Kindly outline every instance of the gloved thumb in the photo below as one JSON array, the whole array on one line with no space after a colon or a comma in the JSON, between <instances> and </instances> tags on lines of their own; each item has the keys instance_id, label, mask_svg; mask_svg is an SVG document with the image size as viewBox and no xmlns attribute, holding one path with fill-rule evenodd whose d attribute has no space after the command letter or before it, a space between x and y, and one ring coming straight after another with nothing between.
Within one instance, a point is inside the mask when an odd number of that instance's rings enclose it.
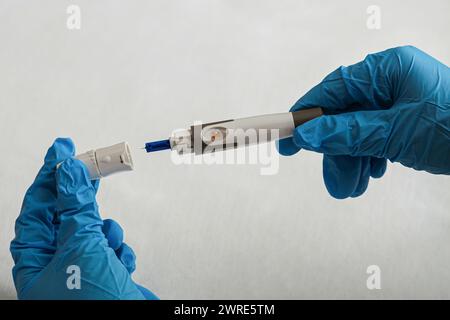
<instances>
[{"instance_id":1,"label":"gloved thumb","mask_svg":"<svg viewBox=\"0 0 450 320\"><path fill-rule=\"evenodd\" d=\"M279 153L283 156L290 156L295 154L301 150L294 142L292 137L288 137L288 138L281 139L277 141L276 142L276 147Z\"/></svg>"},{"instance_id":2,"label":"gloved thumb","mask_svg":"<svg viewBox=\"0 0 450 320\"><path fill-rule=\"evenodd\" d=\"M391 110L363 111L350 112L336 115L325 115L307 122L294 130L293 141L297 147L330 155L372 156L381 158L385 157L392 131L392 126L398 114Z\"/></svg>"},{"instance_id":3,"label":"gloved thumb","mask_svg":"<svg viewBox=\"0 0 450 320\"><path fill-rule=\"evenodd\" d=\"M98 208L95 197L96 191L90 180L88 171L84 164L80 161L73 158L69 158L62 163L59 167L56 174L57 192L57 199L56 208L60 223L57 239L58 247L64 245L76 245L85 240L93 241L97 236L99 240L106 240L102 230L103 222L98 212Z\"/></svg>"}]
</instances>

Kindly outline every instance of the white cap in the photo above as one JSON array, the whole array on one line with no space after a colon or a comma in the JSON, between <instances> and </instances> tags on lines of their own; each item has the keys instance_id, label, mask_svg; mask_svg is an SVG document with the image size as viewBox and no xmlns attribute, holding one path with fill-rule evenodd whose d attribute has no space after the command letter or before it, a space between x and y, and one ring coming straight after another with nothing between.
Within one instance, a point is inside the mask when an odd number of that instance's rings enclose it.
<instances>
[{"instance_id":1,"label":"white cap","mask_svg":"<svg viewBox=\"0 0 450 320\"><path fill-rule=\"evenodd\" d=\"M99 179L117 172L133 170L133 164L129 146L125 141L111 146L88 151L75 157L83 162L87 166L91 179Z\"/></svg>"}]
</instances>

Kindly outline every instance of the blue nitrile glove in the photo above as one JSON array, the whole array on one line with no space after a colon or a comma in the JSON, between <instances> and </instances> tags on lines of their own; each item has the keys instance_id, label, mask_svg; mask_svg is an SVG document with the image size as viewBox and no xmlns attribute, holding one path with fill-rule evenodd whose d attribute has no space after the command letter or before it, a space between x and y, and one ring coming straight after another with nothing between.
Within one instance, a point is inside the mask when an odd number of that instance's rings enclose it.
<instances>
[{"instance_id":1,"label":"blue nitrile glove","mask_svg":"<svg viewBox=\"0 0 450 320\"><path fill-rule=\"evenodd\" d=\"M284 155L291 155L297 153L301 148L323 153L323 175L326 187L332 196L339 199L359 196L366 190L370 177L380 178L386 170L386 159L395 162L399 162L408 167L436 174L450 174L450 68L415 47L408 46L391 49L367 56L364 61L347 67L341 67L330 74L319 84L313 88L292 107L291 111L313 107L322 107L325 115L310 121L296 128L292 138L280 140L278 146L279 152Z\"/></svg>"},{"instance_id":2,"label":"blue nitrile glove","mask_svg":"<svg viewBox=\"0 0 450 320\"><path fill-rule=\"evenodd\" d=\"M20 214L15 225L16 238L11 242L10 249L14 260L13 277L19 299L153 299L157 297L146 289L134 283L130 275L135 270L135 256L133 250L123 242L123 232L120 226L113 220L102 221L95 198L99 183L89 180L87 169L82 162L73 158L75 149L71 139L57 139L47 153L44 164L33 183L26 193ZM57 170L57 163L61 164Z\"/></svg>"}]
</instances>

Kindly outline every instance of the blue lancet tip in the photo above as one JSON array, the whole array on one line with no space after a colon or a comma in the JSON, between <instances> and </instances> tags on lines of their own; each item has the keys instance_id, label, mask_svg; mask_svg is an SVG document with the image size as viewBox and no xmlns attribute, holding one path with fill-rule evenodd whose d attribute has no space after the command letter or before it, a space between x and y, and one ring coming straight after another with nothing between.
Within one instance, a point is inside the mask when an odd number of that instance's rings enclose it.
<instances>
[{"instance_id":1,"label":"blue lancet tip","mask_svg":"<svg viewBox=\"0 0 450 320\"><path fill-rule=\"evenodd\" d=\"M146 152L154 152L169 149L171 149L170 142L171 141L167 139L165 140L156 141L152 142L149 142L145 144L145 148Z\"/></svg>"}]
</instances>

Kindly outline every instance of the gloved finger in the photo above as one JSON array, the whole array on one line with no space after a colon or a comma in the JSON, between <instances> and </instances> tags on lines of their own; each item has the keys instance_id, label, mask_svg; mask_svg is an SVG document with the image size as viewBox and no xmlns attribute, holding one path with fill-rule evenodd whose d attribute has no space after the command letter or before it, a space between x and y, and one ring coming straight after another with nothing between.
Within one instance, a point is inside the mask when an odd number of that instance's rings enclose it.
<instances>
[{"instance_id":1,"label":"gloved finger","mask_svg":"<svg viewBox=\"0 0 450 320\"><path fill-rule=\"evenodd\" d=\"M133 249L123 242L124 235L123 230L119 224L115 221L111 219L103 219L103 225L102 230L105 236L108 241L109 246L115 251L116 255L125 267L130 274L135 270L136 266L135 262L136 258Z\"/></svg>"},{"instance_id":2,"label":"gloved finger","mask_svg":"<svg viewBox=\"0 0 450 320\"><path fill-rule=\"evenodd\" d=\"M367 157L359 157L359 158L361 162L361 167L359 179L358 184L355 190L351 195L352 198L355 198L363 194L366 190L368 186L370 178L370 157L366 156Z\"/></svg>"},{"instance_id":3,"label":"gloved finger","mask_svg":"<svg viewBox=\"0 0 450 320\"><path fill-rule=\"evenodd\" d=\"M55 230L55 238L58 233L59 231L59 223L60 225L59 217L60 216L56 215L53 221L54 226ZM100 182L100 180L98 179L94 180L91 180L91 183L95 191L95 194L97 194L99 188Z\"/></svg>"},{"instance_id":4,"label":"gloved finger","mask_svg":"<svg viewBox=\"0 0 450 320\"><path fill-rule=\"evenodd\" d=\"M294 142L291 136L290 138L281 139L277 141L276 142L276 147L279 153L284 156L289 156L293 155L299 151L301 149L297 147Z\"/></svg>"},{"instance_id":5,"label":"gloved finger","mask_svg":"<svg viewBox=\"0 0 450 320\"><path fill-rule=\"evenodd\" d=\"M116 254L119 259L128 271L130 274L134 272L136 268L136 256L134 252L131 247L129 247L126 243L122 243L122 245L116 250Z\"/></svg>"},{"instance_id":6,"label":"gloved finger","mask_svg":"<svg viewBox=\"0 0 450 320\"><path fill-rule=\"evenodd\" d=\"M25 194L20 214L16 221L15 228L16 235L12 243L10 248L15 264L13 272L17 287L20 288L25 283L37 272L48 264L52 257L55 250L55 230L53 222L56 204L56 184L55 177L56 165L60 162L74 155L75 149L73 142L67 138L58 138L48 150L43 165L33 183Z\"/></svg>"},{"instance_id":7,"label":"gloved finger","mask_svg":"<svg viewBox=\"0 0 450 320\"><path fill-rule=\"evenodd\" d=\"M331 155L372 156L380 158L386 157L386 150L389 150L388 145L393 130L392 126L398 114L397 110L392 110L374 111L361 111L344 113L337 115L322 116L305 123L294 130L293 140L296 145L301 148Z\"/></svg>"},{"instance_id":8,"label":"gloved finger","mask_svg":"<svg viewBox=\"0 0 450 320\"><path fill-rule=\"evenodd\" d=\"M340 155L336 156L324 154L323 159L323 177L325 185L330 195L337 199L344 199L349 197L354 193L358 186L362 168L361 169L362 163L360 157L353 157L345 155Z\"/></svg>"},{"instance_id":9,"label":"gloved finger","mask_svg":"<svg viewBox=\"0 0 450 320\"><path fill-rule=\"evenodd\" d=\"M108 241L109 246L114 250L117 250L122 245L124 236L123 234L123 230L119 224L115 221L111 219L104 219L103 222L102 230L105 235L105 236Z\"/></svg>"},{"instance_id":10,"label":"gloved finger","mask_svg":"<svg viewBox=\"0 0 450 320\"><path fill-rule=\"evenodd\" d=\"M96 192L90 180L86 166L79 160L73 158L69 158L62 163L56 173L57 191L57 212L59 216L60 223L59 230L57 237L57 246L65 246L76 245L84 241L95 241L96 239L100 241L105 239L102 229L103 222L99 214L95 196Z\"/></svg>"},{"instance_id":11,"label":"gloved finger","mask_svg":"<svg viewBox=\"0 0 450 320\"><path fill-rule=\"evenodd\" d=\"M387 166L387 160L384 158L371 157L370 164L370 173L371 177L376 178L381 178L384 174L386 170Z\"/></svg>"},{"instance_id":12,"label":"gloved finger","mask_svg":"<svg viewBox=\"0 0 450 320\"><path fill-rule=\"evenodd\" d=\"M146 300L159 300L159 298L152 292L146 288L135 283L135 284L140 291L144 296Z\"/></svg>"},{"instance_id":13,"label":"gloved finger","mask_svg":"<svg viewBox=\"0 0 450 320\"><path fill-rule=\"evenodd\" d=\"M393 105L392 93L393 89L391 83L395 83L391 79L396 76L398 68L398 59L392 57L396 53L395 48L381 52L370 54L362 61L346 67L342 66L332 72L323 79L322 82L315 86L296 102L290 111L295 111L306 108L317 107L322 107L325 114L335 114L343 111L362 110L370 110L388 108Z\"/></svg>"},{"instance_id":14,"label":"gloved finger","mask_svg":"<svg viewBox=\"0 0 450 320\"><path fill-rule=\"evenodd\" d=\"M344 199L350 197L356 197L362 194L367 188L370 176L370 157L355 157L344 155L334 156L325 154L323 158L323 176L325 185L330 195L337 199Z\"/></svg>"}]
</instances>

